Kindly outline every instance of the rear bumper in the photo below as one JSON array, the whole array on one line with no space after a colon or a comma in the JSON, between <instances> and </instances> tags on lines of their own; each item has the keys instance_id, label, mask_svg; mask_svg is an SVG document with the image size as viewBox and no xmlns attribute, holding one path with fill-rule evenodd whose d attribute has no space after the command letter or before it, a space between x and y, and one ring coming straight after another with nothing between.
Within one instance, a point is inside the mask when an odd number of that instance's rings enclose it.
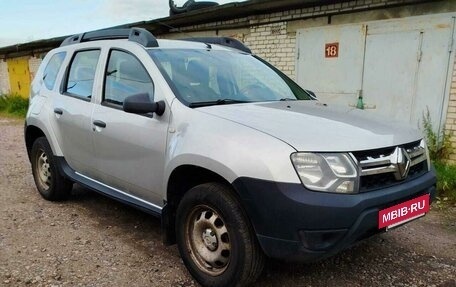
<instances>
[{"instance_id":1,"label":"rear bumper","mask_svg":"<svg viewBox=\"0 0 456 287\"><path fill-rule=\"evenodd\" d=\"M247 213L255 230L258 239L265 253L270 257L289 260L311 261L334 255L358 241L386 230L377 228L378 211L385 208L427 193L431 194L431 201L435 196L435 187L436 181L435 172L431 171L415 179L387 188L369 192L352 195L335 194L309 191L301 184L280 183L249 178L239 178L233 184L240 195Z\"/></svg>"}]
</instances>

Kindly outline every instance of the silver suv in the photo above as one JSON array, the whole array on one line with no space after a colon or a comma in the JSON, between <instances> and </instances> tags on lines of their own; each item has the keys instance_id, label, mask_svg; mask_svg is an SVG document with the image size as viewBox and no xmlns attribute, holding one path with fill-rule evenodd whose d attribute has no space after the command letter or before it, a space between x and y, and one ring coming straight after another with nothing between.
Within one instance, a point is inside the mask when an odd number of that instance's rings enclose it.
<instances>
[{"instance_id":1,"label":"silver suv","mask_svg":"<svg viewBox=\"0 0 456 287\"><path fill-rule=\"evenodd\" d=\"M161 218L164 243L177 243L183 261L194 278L204 286L242 286L253 282L261 273L265 257L289 260L311 261L333 255L360 240L425 215L434 196L436 180L421 135L410 128L373 119L365 111L331 106L318 101L311 92L304 90L276 68L254 55L240 42L227 38L192 38L185 41L157 39L146 30L135 28L129 30L108 30L72 36L46 55L32 84L31 98L25 126L26 145L38 191L46 200L62 200L69 196L74 182Z\"/></svg>"}]
</instances>

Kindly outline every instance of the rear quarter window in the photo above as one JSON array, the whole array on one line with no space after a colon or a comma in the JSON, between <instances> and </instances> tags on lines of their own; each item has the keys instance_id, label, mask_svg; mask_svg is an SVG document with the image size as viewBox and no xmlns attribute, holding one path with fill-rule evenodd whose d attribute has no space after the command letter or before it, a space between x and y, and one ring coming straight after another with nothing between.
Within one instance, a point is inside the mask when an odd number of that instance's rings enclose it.
<instances>
[{"instance_id":1,"label":"rear quarter window","mask_svg":"<svg viewBox=\"0 0 456 287\"><path fill-rule=\"evenodd\" d=\"M66 52L60 52L53 55L46 66L43 73L43 82L47 89L51 90L54 88L56 79L63 62L64 59L66 55Z\"/></svg>"}]
</instances>

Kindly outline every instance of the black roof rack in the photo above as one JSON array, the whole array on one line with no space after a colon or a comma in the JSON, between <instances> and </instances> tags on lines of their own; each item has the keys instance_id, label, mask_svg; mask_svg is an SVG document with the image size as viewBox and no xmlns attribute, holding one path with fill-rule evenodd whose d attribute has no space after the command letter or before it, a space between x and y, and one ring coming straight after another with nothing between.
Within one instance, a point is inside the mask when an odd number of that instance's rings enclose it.
<instances>
[{"instance_id":1,"label":"black roof rack","mask_svg":"<svg viewBox=\"0 0 456 287\"><path fill-rule=\"evenodd\" d=\"M76 35L71 36L67 38L62 42L60 46L65 46L78 43L85 42L100 40L115 39L127 39L131 41L137 42L145 47L158 47L158 43L154 35L145 29L141 28L134 27L130 29L110 29L88 32Z\"/></svg>"},{"instance_id":2,"label":"black roof rack","mask_svg":"<svg viewBox=\"0 0 456 287\"><path fill-rule=\"evenodd\" d=\"M192 38L185 38L180 40L199 42L210 44L216 44L233 48L251 54L251 49L238 40L233 38L227 37L196 37Z\"/></svg>"}]
</instances>

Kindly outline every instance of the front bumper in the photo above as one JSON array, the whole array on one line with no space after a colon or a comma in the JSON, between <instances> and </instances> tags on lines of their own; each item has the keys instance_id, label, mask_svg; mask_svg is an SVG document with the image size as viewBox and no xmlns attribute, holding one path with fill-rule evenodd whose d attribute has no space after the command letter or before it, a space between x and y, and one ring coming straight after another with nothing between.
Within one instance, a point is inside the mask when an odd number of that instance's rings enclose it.
<instances>
[{"instance_id":1,"label":"front bumper","mask_svg":"<svg viewBox=\"0 0 456 287\"><path fill-rule=\"evenodd\" d=\"M435 196L435 186L436 182L435 171L433 170L417 178L391 187L353 195L316 192L308 190L301 184L282 183L248 178L239 178L234 181L233 185L240 195L244 206L265 254L270 257L288 260L311 261L331 256L350 246L354 243L372 235L385 231L385 229L378 229L377 224L379 210L427 193L431 194L431 201Z\"/></svg>"}]
</instances>

